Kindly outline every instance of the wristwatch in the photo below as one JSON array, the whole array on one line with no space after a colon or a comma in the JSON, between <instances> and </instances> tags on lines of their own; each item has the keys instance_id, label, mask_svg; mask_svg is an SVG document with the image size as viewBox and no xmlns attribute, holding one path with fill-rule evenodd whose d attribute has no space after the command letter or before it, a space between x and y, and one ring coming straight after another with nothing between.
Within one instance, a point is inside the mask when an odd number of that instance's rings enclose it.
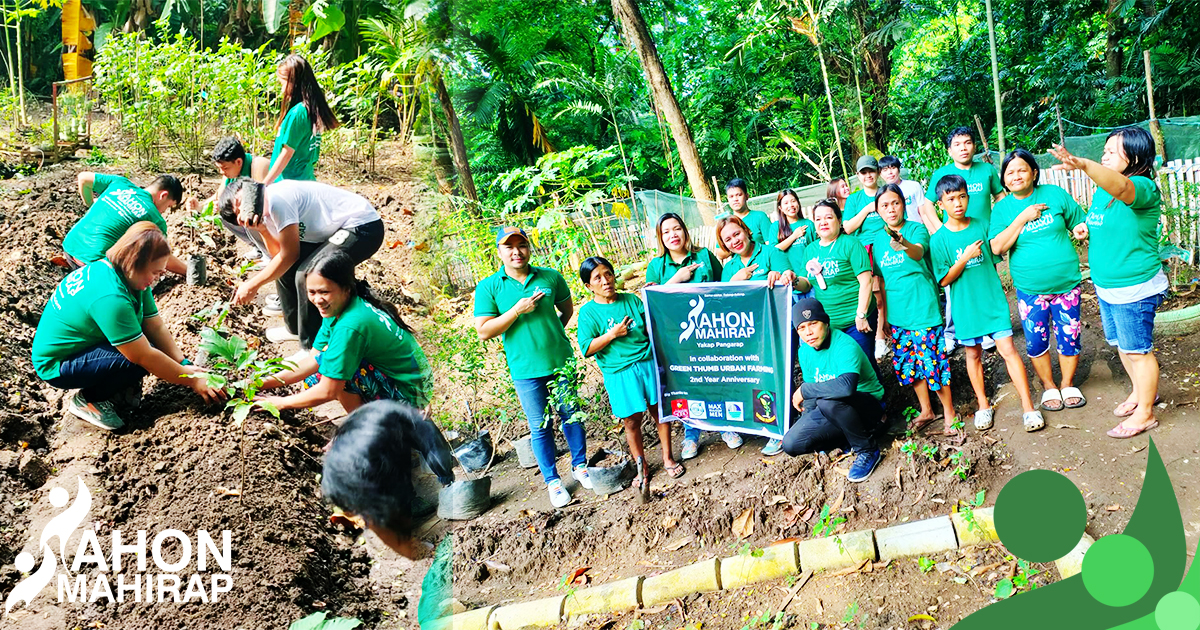
<instances>
[{"instance_id":1,"label":"wristwatch","mask_svg":"<svg viewBox=\"0 0 1200 630\"><path fill-rule=\"evenodd\" d=\"M856 314L856 318L866 319L868 313L864 312L857 312Z\"/></svg>"}]
</instances>

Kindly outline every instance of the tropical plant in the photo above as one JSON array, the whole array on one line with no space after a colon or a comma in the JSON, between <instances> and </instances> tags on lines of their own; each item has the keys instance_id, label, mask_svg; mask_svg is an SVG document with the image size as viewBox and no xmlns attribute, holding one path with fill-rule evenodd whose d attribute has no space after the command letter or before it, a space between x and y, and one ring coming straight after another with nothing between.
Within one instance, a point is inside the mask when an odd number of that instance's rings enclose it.
<instances>
[{"instance_id":1,"label":"tropical plant","mask_svg":"<svg viewBox=\"0 0 1200 630\"><path fill-rule=\"evenodd\" d=\"M245 340L235 335L223 335L210 326L201 330L199 348L208 353L209 360L204 373L197 378L206 378L211 387L225 391L229 398L225 408L233 410L231 417L236 425L240 426L256 406L263 409L275 417L279 418L279 411L272 403L254 401L266 378L296 366L282 359L259 359L257 350L250 348Z\"/></svg>"}]
</instances>

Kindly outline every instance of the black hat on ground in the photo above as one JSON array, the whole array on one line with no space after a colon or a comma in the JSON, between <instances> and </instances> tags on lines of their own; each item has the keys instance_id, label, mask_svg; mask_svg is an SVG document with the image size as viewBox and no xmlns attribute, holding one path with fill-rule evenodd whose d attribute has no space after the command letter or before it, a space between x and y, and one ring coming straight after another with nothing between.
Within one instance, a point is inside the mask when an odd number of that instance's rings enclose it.
<instances>
[{"instance_id":1,"label":"black hat on ground","mask_svg":"<svg viewBox=\"0 0 1200 630\"><path fill-rule=\"evenodd\" d=\"M793 326L797 327L801 324L808 321L818 321L829 324L830 320L823 306L817 299L811 298L801 300L792 306L792 316Z\"/></svg>"}]
</instances>

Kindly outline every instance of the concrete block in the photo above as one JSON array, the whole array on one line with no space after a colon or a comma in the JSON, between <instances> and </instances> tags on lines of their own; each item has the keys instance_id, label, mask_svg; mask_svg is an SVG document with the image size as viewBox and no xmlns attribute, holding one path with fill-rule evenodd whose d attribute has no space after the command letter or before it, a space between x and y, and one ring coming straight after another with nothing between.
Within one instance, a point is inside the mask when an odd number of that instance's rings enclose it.
<instances>
[{"instance_id":1,"label":"concrete block","mask_svg":"<svg viewBox=\"0 0 1200 630\"><path fill-rule=\"evenodd\" d=\"M866 559L875 562L877 558L873 530L864 530L800 542L798 546L800 565L803 570L817 572L856 566Z\"/></svg>"},{"instance_id":2,"label":"concrete block","mask_svg":"<svg viewBox=\"0 0 1200 630\"><path fill-rule=\"evenodd\" d=\"M966 547L990 544L999 540L995 527L992 506L982 508L976 508L971 511L975 524L975 528L970 526L963 512L957 512L950 515L958 541L958 547Z\"/></svg>"},{"instance_id":3,"label":"concrete block","mask_svg":"<svg viewBox=\"0 0 1200 630\"><path fill-rule=\"evenodd\" d=\"M642 586L642 605L648 607L658 605L695 592L710 592L720 590L720 560L716 558L705 560L662 574L644 579Z\"/></svg>"},{"instance_id":4,"label":"concrete block","mask_svg":"<svg viewBox=\"0 0 1200 630\"><path fill-rule=\"evenodd\" d=\"M550 627L558 625L562 620L565 595L532 601L513 604L498 608L493 611L488 622L491 630L518 630L524 628L531 628Z\"/></svg>"},{"instance_id":5,"label":"concrete block","mask_svg":"<svg viewBox=\"0 0 1200 630\"><path fill-rule=\"evenodd\" d=\"M490 606L456 614L449 618L449 624L440 626L442 628L452 630L488 630L488 619L491 614L496 608L496 606Z\"/></svg>"},{"instance_id":6,"label":"concrete block","mask_svg":"<svg viewBox=\"0 0 1200 630\"><path fill-rule=\"evenodd\" d=\"M953 524L947 515L908 523L874 531L880 562L899 558L938 553L958 548L957 541Z\"/></svg>"},{"instance_id":7,"label":"concrete block","mask_svg":"<svg viewBox=\"0 0 1200 630\"><path fill-rule=\"evenodd\" d=\"M567 620L580 616L589 614L615 612L638 608L640 604L640 593L644 577L638 576L620 581L576 590L572 594L568 594L565 602L564 615Z\"/></svg>"},{"instance_id":8,"label":"concrete block","mask_svg":"<svg viewBox=\"0 0 1200 630\"><path fill-rule=\"evenodd\" d=\"M768 546L763 549L763 553L758 558L748 554L724 558L720 560L721 586L723 590L730 590L756 583L780 578L799 573L799 560L796 542Z\"/></svg>"},{"instance_id":9,"label":"concrete block","mask_svg":"<svg viewBox=\"0 0 1200 630\"><path fill-rule=\"evenodd\" d=\"M1056 568L1058 569L1061 579L1066 579L1080 573L1082 569L1082 561L1087 551L1095 541L1093 538L1085 533L1080 541L1070 553L1055 562Z\"/></svg>"}]
</instances>

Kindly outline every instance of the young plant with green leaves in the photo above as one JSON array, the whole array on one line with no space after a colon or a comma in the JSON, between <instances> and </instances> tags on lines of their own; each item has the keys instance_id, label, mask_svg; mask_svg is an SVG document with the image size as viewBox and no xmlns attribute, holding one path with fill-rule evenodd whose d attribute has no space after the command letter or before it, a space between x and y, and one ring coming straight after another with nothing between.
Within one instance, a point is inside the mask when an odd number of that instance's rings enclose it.
<instances>
[{"instance_id":1,"label":"young plant with green leaves","mask_svg":"<svg viewBox=\"0 0 1200 630\"><path fill-rule=\"evenodd\" d=\"M288 630L352 630L363 625L363 622L355 618L328 618L328 612L321 611L294 622L289 626Z\"/></svg>"},{"instance_id":2,"label":"young plant with green leaves","mask_svg":"<svg viewBox=\"0 0 1200 630\"><path fill-rule=\"evenodd\" d=\"M209 361L203 376L211 387L224 390L229 398L225 408L233 410L232 417L236 426L240 426L256 406L263 409L275 417L279 417L279 411L273 404L254 401L266 378L296 366L282 359L260 359L257 350L250 348L245 340L235 335L224 336L212 328L207 327L201 330L199 347L208 353Z\"/></svg>"},{"instance_id":3,"label":"young plant with green leaves","mask_svg":"<svg viewBox=\"0 0 1200 630\"><path fill-rule=\"evenodd\" d=\"M998 599L1006 599L1020 592L1034 590L1039 586L1031 579L1042 572L1032 568L1026 560L1016 558L1017 572L1012 578L1006 577L997 582L993 595ZM1005 558L1010 561L1014 559L1011 555Z\"/></svg>"}]
</instances>

